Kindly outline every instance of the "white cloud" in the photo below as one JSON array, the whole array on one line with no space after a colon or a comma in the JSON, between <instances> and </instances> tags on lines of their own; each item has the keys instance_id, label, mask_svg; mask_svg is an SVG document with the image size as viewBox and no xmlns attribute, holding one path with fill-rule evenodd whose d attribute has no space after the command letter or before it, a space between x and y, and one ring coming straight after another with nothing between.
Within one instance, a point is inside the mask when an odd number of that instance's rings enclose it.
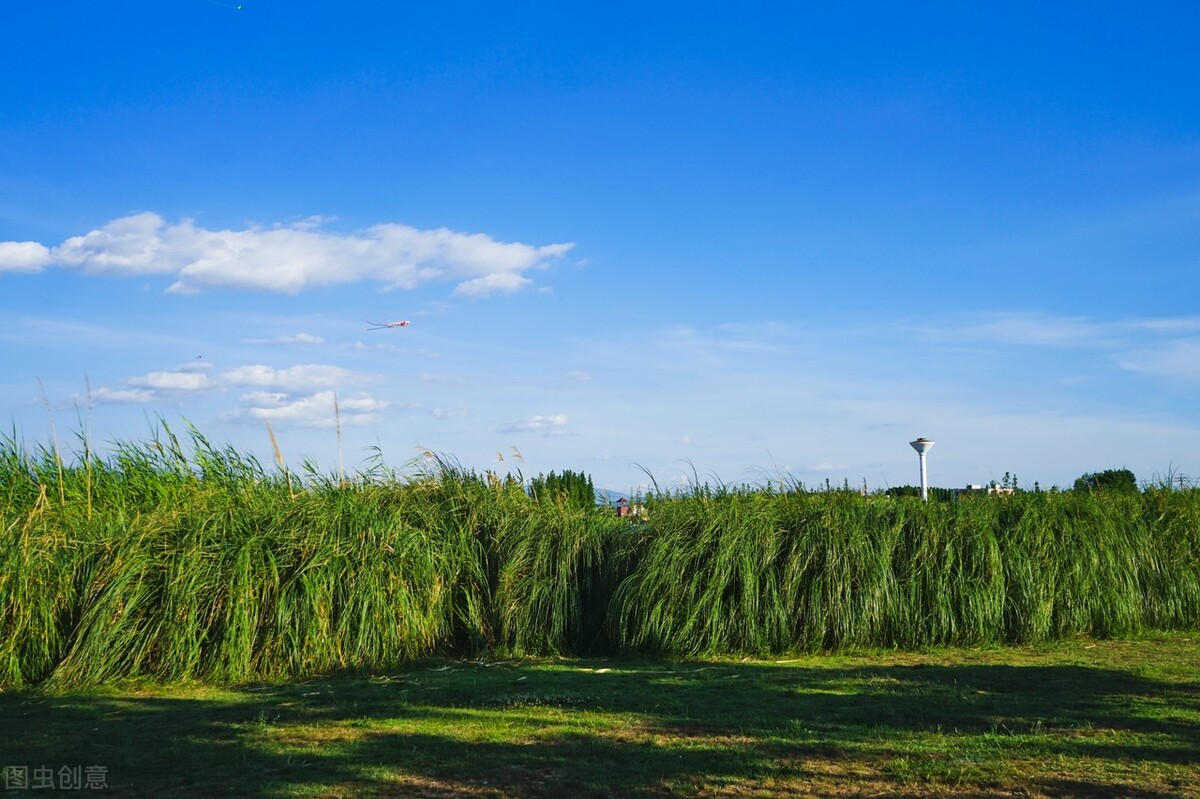
<instances>
[{"instance_id":1,"label":"white cloud","mask_svg":"<svg viewBox=\"0 0 1200 799\"><path fill-rule=\"evenodd\" d=\"M213 386L204 369L208 368L204 364L188 363L170 371L152 371L145 374L128 378L123 381L126 387L122 388L99 387L91 392L91 399L99 403L120 404L138 403L142 404L175 400L183 393L203 391Z\"/></svg>"},{"instance_id":2,"label":"white cloud","mask_svg":"<svg viewBox=\"0 0 1200 799\"><path fill-rule=\"evenodd\" d=\"M38 272L51 261L50 249L39 243L28 241L24 242L0 242L0 273L7 272Z\"/></svg>"},{"instance_id":3,"label":"white cloud","mask_svg":"<svg viewBox=\"0 0 1200 799\"><path fill-rule=\"evenodd\" d=\"M337 408L335 413L335 392L328 390L294 398L284 394L268 392L250 392L240 397L240 407L224 416L225 420L268 420L274 423L289 424L300 427L332 428L339 422L344 426L362 425L378 421L380 413L388 408L389 404L366 393L345 397L336 397Z\"/></svg>"},{"instance_id":4,"label":"white cloud","mask_svg":"<svg viewBox=\"0 0 1200 799\"><path fill-rule=\"evenodd\" d=\"M266 228L254 226L241 230L208 230L187 219L173 225L155 213L145 212L123 217L50 249L36 242L0 242L0 270L34 271L51 264L78 269L88 274L117 276L164 275L176 277L168 290L184 294L209 289L255 290L291 294L318 287L357 282L375 282L392 289L411 289L433 281L457 282L456 294L474 297L519 290L532 282L522 273L547 266L573 248L571 243L537 246L516 242L499 242L484 234L469 234L444 229L423 230L400 224L380 224L351 235L322 231L320 218Z\"/></svg>"},{"instance_id":5,"label":"white cloud","mask_svg":"<svg viewBox=\"0 0 1200 799\"><path fill-rule=\"evenodd\" d=\"M232 385L274 388L296 391L309 391L320 388L331 388L365 379L364 375L337 366L312 364L300 365L282 369L278 369L265 365L257 364L237 367L224 372L218 377L222 382Z\"/></svg>"},{"instance_id":6,"label":"white cloud","mask_svg":"<svg viewBox=\"0 0 1200 799\"><path fill-rule=\"evenodd\" d=\"M167 226L162 218L152 213L141 213L115 220L86 234L69 238L50 251L50 261L61 265L79 268L90 274L143 275L173 273L202 254L204 247L191 222L187 220L176 226Z\"/></svg>"},{"instance_id":7,"label":"white cloud","mask_svg":"<svg viewBox=\"0 0 1200 799\"><path fill-rule=\"evenodd\" d=\"M517 433L524 432L535 433L545 436L551 436L562 435L566 433L567 416L563 414L551 414L549 415L536 415L519 420L506 423L500 426L498 432Z\"/></svg>"},{"instance_id":8,"label":"white cloud","mask_svg":"<svg viewBox=\"0 0 1200 799\"><path fill-rule=\"evenodd\" d=\"M584 370L573 370L565 373L565 377L571 380L582 382L590 381L592 378L592 374Z\"/></svg>"},{"instance_id":9,"label":"white cloud","mask_svg":"<svg viewBox=\"0 0 1200 799\"><path fill-rule=\"evenodd\" d=\"M322 337L303 332L292 335L282 335L270 339L252 338L242 339L242 343L253 345L322 345L326 342Z\"/></svg>"},{"instance_id":10,"label":"white cloud","mask_svg":"<svg viewBox=\"0 0 1200 799\"><path fill-rule=\"evenodd\" d=\"M508 272L504 273L495 273L462 282L455 288L454 295L459 296L479 297L497 293L513 293L531 284L531 280L518 274Z\"/></svg>"},{"instance_id":11,"label":"white cloud","mask_svg":"<svg viewBox=\"0 0 1200 799\"><path fill-rule=\"evenodd\" d=\"M103 403L135 403L170 402L186 392L195 392L222 386L238 386L252 388L240 397L240 408L225 417L231 419L255 418L295 422L304 426L321 427L333 424L334 388L364 380L367 376L335 366L310 364L278 369L264 365L247 365L224 371L213 379L206 372L212 365L189 362L172 371L154 371L125 379L123 388L97 388L92 395L94 400ZM389 404L363 393L341 399L339 405L345 423L355 424L373 420L378 412Z\"/></svg>"},{"instance_id":12,"label":"white cloud","mask_svg":"<svg viewBox=\"0 0 1200 799\"><path fill-rule=\"evenodd\" d=\"M141 388L164 391L194 391L209 387L210 383L207 375L199 372L161 371L154 371L141 376L130 378L127 382L131 385Z\"/></svg>"},{"instance_id":13,"label":"white cloud","mask_svg":"<svg viewBox=\"0 0 1200 799\"><path fill-rule=\"evenodd\" d=\"M112 389L105 387L100 387L93 390L90 396L93 401L104 404L142 404L152 402L160 397L156 392L146 389Z\"/></svg>"},{"instance_id":14,"label":"white cloud","mask_svg":"<svg viewBox=\"0 0 1200 799\"><path fill-rule=\"evenodd\" d=\"M465 408L457 406L452 406L447 408L435 407L430 414L437 419L456 419L465 418L469 415L469 411Z\"/></svg>"}]
</instances>

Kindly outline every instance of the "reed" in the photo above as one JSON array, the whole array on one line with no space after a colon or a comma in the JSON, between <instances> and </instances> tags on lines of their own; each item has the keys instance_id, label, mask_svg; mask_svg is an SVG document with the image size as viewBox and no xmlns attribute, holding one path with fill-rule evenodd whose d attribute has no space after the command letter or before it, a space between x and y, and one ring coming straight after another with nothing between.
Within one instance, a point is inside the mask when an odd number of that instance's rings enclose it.
<instances>
[{"instance_id":1,"label":"reed","mask_svg":"<svg viewBox=\"0 0 1200 799\"><path fill-rule=\"evenodd\" d=\"M845 492L696 491L655 501L636 569L620 584L617 623L623 647L680 654L836 649L847 646L922 647L947 644L1024 643L1078 635L1130 636L1147 629L1194 629L1200 621L1196 603L1200 598L1200 492L1160 489L1136 495L1079 492L1020 494L1008 498L976 497L953 503L925 503L909 498L861 497Z\"/></svg>"},{"instance_id":2,"label":"reed","mask_svg":"<svg viewBox=\"0 0 1200 799\"><path fill-rule=\"evenodd\" d=\"M481 475L431 453L400 474L377 462L364 472L323 474L310 463L302 476L287 470L269 426L277 465L269 470L252 457L215 444L186 422L179 434L160 419L148 441L115 443L107 460L97 458L87 437L72 459L53 447L28 449L12 434L0 441L0 687L91 684L130 677L227 683L349 670L378 670L428 655L663 653L771 653L873 646L915 648L947 644L1024 643L1079 635L1127 636L1151 629L1196 629L1200 624L1200 489L1159 486L1131 495L1096 492L1028 493L939 504L847 492L700 486L645 498L649 518L630 521L559 498L530 496L519 479Z\"/></svg>"}]
</instances>

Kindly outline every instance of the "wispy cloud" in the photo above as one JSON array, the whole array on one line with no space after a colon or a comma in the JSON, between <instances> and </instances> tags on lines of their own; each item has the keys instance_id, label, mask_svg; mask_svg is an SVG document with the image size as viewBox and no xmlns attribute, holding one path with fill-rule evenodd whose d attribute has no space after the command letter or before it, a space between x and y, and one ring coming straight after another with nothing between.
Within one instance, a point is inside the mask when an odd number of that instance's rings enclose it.
<instances>
[{"instance_id":1,"label":"wispy cloud","mask_svg":"<svg viewBox=\"0 0 1200 799\"><path fill-rule=\"evenodd\" d=\"M927 340L955 343L964 342L986 342L1035 346L1077 347L1099 345L1111 341L1118 328L1111 323L1106 324L1080 317L1066 317L1029 313L993 313L980 315L969 321L943 321L912 326L904 331L914 333Z\"/></svg>"},{"instance_id":2,"label":"wispy cloud","mask_svg":"<svg viewBox=\"0 0 1200 799\"><path fill-rule=\"evenodd\" d=\"M322 345L326 342L322 337L303 332L292 335L283 335L272 338L250 338L242 339L242 343L252 345Z\"/></svg>"},{"instance_id":3,"label":"wispy cloud","mask_svg":"<svg viewBox=\"0 0 1200 799\"><path fill-rule=\"evenodd\" d=\"M1043 347L1076 348L1083 347L1118 348L1148 339L1200 333L1200 316L1152 318L1098 319L1076 316L1062 316L1034 313L997 313L979 314L972 321L948 320L902 328L906 332L917 333L927 340L947 342L988 342Z\"/></svg>"},{"instance_id":4,"label":"wispy cloud","mask_svg":"<svg viewBox=\"0 0 1200 799\"><path fill-rule=\"evenodd\" d=\"M714 356L739 356L747 354L774 354L793 347L801 342L805 333L804 329L792 324L769 321L751 323L722 323L706 328L698 328L691 325L678 325L663 331L661 345L676 352L693 354L702 353Z\"/></svg>"},{"instance_id":5,"label":"wispy cloud","mask_svg":"<svg viewBox=\"0 0 1200 799\"><path fill-rule=\"evenodd\" d=\"M1126 354L1119 363L1122 368L1133 371L1168 378L1190 380L1200 380L1200 339L1192 338L1167 341L1156 347L1139 349Z\"/></svg>"},{"instance_id":6,"label":"wispy cloud","mask_svg":"<svg viewBox=\"0 0 1200 799\"><path fill-rule=\"evenodd\" d=\"M461 376L447 373L423 372L417 378L423 383L434 385L460 385L465 383L465 379Z\"/></svg>"},{"instance_id":7,"label":"wispy cloud","mask_svg":"<svg viewBox=\"0 0 1200 799\"><path fill-rule=\"evenodd\" d=\"M168 290L185 294L210 289L254 290L292 294L319 287L356 282L374 282L390 289L412 289L431 282L456 282L455 295L474 297L520 290L533 282L524 273L547 266L573 248L571 242L538 246L517 242L499 242L485 234L456 232L444 228L424 230L396 223L380 224L350 235L321 230L321 220L233 230L209 230L188 219L172 224L153 212L129 215L51 247L35 242L0 242L0 271L35 272L53 265L77 269L91 275L175 277Z\"/></svg>"},{"instance_id":8,"label":"wispy cloud","mask_svg":"<svg viewBox=\"0 0 1200 799\"><path fill-rule=\"evenodd\" d=\"M1200 332L1200 317L1190 316L1153 318L1097 319L1036 314L991 314L974 323L943 322L911 329L928 341L945 344L958 342L1001 345L1011 344L1064 351L1087 350L1103 354L1109 363L1121 369L1159 377L1187 380L1200 380L1200 339L1193 335Z\"/></svg>"},{"instance_id":9,"label":"wispy cloud","mask_svg":"<svg viewBox=\"0 0 1200 799\"><path fill-rule=\"evenodd\" d=\"M548 415L536 415L503 424L498 428L498 432L515 433L525 432L539 434L543 436L552 436L563 435L567 432L566 427L568 419L565 414L550 414Z\"/></svg>"}]
</instances>

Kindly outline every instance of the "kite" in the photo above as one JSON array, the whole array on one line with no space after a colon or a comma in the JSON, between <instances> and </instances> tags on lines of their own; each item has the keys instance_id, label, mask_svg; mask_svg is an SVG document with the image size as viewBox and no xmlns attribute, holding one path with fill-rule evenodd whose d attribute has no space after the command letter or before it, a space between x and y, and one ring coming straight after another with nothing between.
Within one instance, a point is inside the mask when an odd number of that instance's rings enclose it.
<instances>
[{"instance_id":1,"label":"kite","mask_svg":"<svg viewBox=\"0 0 1200 799\"><path fill-rule=\"evenodd\" d=\"M406 319L401 321L387 321L379 323L368 321L367 320L368 330L377 330L397 328L409 326L410 322Z\"/></svg>"},{"instance_id":2,"label":"kite","mask_svg":"<svg viewBox=\"0 0 1200 799\"><path fill-rule=\"evenodd\" d=\"M215 0L207 0L209 3L234 10L239 11L239 12L243 10L243 5L233 5Z\"/></svg>"}]
</instances>

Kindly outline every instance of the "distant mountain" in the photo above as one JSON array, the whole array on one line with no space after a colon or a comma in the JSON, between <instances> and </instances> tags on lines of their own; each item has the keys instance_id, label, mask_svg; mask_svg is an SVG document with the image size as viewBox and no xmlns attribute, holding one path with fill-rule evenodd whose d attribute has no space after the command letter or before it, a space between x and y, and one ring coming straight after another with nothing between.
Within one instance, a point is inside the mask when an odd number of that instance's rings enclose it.
<instances>
[{"instance_id":1,"label":"distant mountain","mask_svg":"<svg viewBox=\"0 0 1200 799\"><path fill-rule=\"evenodd\" d=\"M595 491L597 505L601 505L606 506L615 505L618 500L623 497L631 501L635 498L627 491L619 491L608 489L597 488Z\"/></svg>"}]
</instances>

